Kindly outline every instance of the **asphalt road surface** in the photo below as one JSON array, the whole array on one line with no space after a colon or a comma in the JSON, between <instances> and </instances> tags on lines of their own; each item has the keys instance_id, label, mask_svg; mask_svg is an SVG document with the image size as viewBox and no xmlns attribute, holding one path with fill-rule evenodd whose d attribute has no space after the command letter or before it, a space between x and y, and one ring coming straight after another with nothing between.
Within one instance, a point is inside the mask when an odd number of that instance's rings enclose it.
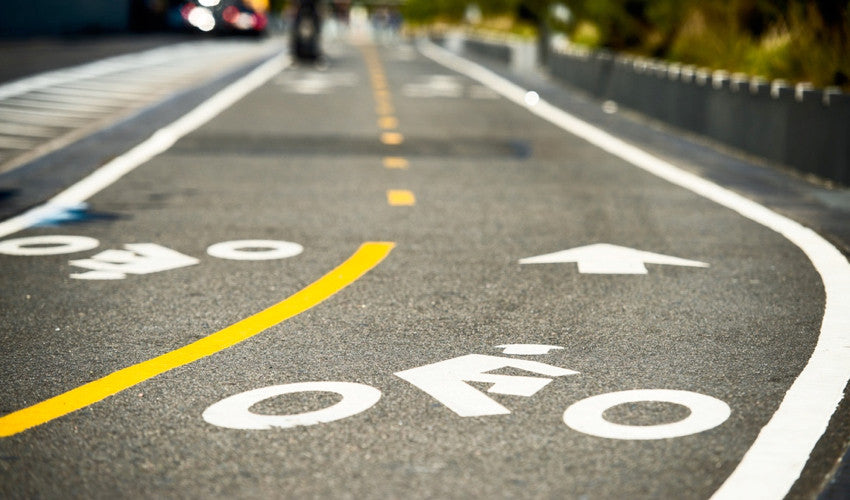
<instances>
[{"instance_id":1,"label":"asphalt road surface","mask_svg":"<svg viewBox=\"0 0 850 500\"><path fill-rule=\"evenodd\" d=\"M329 64L320 68L293 64L285 54L270 57L251 47L254 63L196 79L103 131L0 176L6 209L0 227L0 492L3 498L223 498L775 498L849 495L832 477L848 443L847 408L840 404L850 373L850 271L846 257L848 192L819 187L665 131L545 81L484 68L423 41L338 40L328 42Z\"/></svg>"}]
</instances>

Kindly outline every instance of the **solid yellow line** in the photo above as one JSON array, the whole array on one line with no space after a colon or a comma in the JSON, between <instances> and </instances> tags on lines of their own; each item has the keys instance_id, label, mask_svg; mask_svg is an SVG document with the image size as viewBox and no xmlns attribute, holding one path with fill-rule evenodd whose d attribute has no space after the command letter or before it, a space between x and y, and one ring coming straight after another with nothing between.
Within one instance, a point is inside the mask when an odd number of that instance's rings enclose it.
<instances>
[{"instance_id":1,"label":"solid yellow line","mask_svg":"<svg viewBox=\"0 0 850 500\"><path fill-rule=\"evenodd\" d=\"M415 205L415 196L411 191L407 190L387 190L387 196L388 204L392 206L411 206Z\"/></svg>"},{"instance_id":2,"label":"solid yellow line","mask_svg":"<svg viewBox=\"0 0 850 500\"><path fill-rule=\"evenodd\" d=\"M317 281L279 303L269 308L195 342L144 362L123 369L67 392L0 418L0 437L7 437L81 409L163 373L226 349L315 306L355 281L382 261L396 245L391 242L366 242L349 259Z\"/></svg>"}]
</instances>

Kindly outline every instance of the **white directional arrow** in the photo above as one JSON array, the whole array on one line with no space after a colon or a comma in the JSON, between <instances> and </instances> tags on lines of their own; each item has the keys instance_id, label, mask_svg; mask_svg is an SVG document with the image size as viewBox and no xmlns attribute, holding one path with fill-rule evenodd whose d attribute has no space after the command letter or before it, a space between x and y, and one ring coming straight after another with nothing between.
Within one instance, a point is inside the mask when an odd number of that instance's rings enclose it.
<instances>
[{"instance_id":1,"label":"white directional arrow","mask_svg":"<svg viewBox=\"0 0 850 500\"><path fill-rule=\"evenodd\" d=\"M699 267L709 267L709 264L705 263L608 244L595 244L543 255L521 259L519 263L524 264L566 263L577 262L579 273L590 274L648 274L645 264L654 264Z\"/></svg>"}]
</instances>

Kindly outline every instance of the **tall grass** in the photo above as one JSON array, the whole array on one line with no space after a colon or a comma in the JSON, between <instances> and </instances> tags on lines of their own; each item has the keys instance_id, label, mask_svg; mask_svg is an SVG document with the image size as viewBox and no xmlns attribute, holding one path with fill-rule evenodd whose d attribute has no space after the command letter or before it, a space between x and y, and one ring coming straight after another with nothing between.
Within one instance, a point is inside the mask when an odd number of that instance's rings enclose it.
<instances>
[{"instance_id":1,"label":"tall grass","mask_svg":"<svg viewBox=\"0 0 850 500\"><path fill-rule=\"evenodd\" d=\"M678 6L663 1L650 4L642 10L621 10L619 15L629 15L638 19L639 27L631 36L632 43L621 43L623 37L594 40L588 33L606 33L605 26L625 24L602 18L581 18L572 26L573 40L578 43L589 41L591 45L597 45L733 72L741 72L773 79L778 78L799 82L809 82L819 87L840 86L850 91L850 3L843 7L834 1L821 1L832 7L825 10L832 16L825 18L823 5L811 0L768 2L753 0L706 1L675 0Z\"/></svg>"},{"instance_id":2,"label":"tall grass","mask_svg":"<svg viewBox=\"0 0 850 500\"><path fill-rule=\"evenodd\" d=\"M791 5L786 15L779 18L768 26L763 33L756 35L748 32L737 22L721 12L711 12L705 8L695 7L689 11L666 56L684 62L733 71L754 74L769 78L780 78L797 81L808 81L818 86L847 85L850 74L850 44L846 34L850 32L850 24L843 30L831 29L826 24L817 10L808 5Z\"/></svg>"},{"instance_id":3,"label":"tall grass","mask_svg":"<svg viewBox=\"0 0 850 500\"><path fill-rule=\"evenodd\" d=\"M484 15L485 30L488 18L497 18L492 29L525 32L530 21L532 27L546 17L553 2L567 4L572 14L570 24L552 27L569 33L574 42L730 71L747 73L771 79L778 78L800 82L809 82L821 87L839 85L850 91L850 0L406 0L401 7L408 21L427 23L436 20L461 22L467 5L476 4Z\"/></svg>"}]
</instances>

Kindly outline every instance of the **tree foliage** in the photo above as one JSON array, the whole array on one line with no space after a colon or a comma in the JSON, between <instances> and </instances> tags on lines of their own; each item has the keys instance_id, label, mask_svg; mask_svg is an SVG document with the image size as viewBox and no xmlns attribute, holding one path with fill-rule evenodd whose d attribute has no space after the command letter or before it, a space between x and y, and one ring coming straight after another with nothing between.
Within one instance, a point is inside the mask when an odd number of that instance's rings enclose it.
<instances>
[{"instance_id":1,"label":"tree foliage","mask_svg":"<svg viewBox=\"0 0 850 500\"><path fill-rule=\"evenodd\" d=\"M850 2L844 0L565 0L579 21L572 27L573 35L584 23L593 25L599 34L597 44L605 47L711 67L760 74L767 77L809 80L818 85L847 85L850 71Z\"/></svg>"},{"instance_id":2,"label":"tree foliage","mask_svg":"<svg viewBox=\"0 0 850 500\"><path fill-rule=\"evenodd\" d=\"M476 4L486 16L495 16L517 13L521 0L479 0L473 1L451 0L406 0L402 7L405 17L415 22L427 22L439 19L461 21L468 4Z\"/></svg>"},{"instance_id":3,"label":"tree foliage","mask_svg":"<svg viewBox=\"0 0 850 500\"><path fill-rule=\"evenodd\" d=\"M445 20L462 20L467 3L476 3L486 16L509 15L525 18L534 24L547 18L550 4L559 3L567 4L572 14L570 24L562 26L549 19L555 29L567 32L573 40L612 49L733 71L756 73L769 78L785 78L811 81L817 85L849 85L850 81L850 1L846 0L468 0L406 0L406 17L420 22L441 18Z\"/></svg>"}]
</instances>

